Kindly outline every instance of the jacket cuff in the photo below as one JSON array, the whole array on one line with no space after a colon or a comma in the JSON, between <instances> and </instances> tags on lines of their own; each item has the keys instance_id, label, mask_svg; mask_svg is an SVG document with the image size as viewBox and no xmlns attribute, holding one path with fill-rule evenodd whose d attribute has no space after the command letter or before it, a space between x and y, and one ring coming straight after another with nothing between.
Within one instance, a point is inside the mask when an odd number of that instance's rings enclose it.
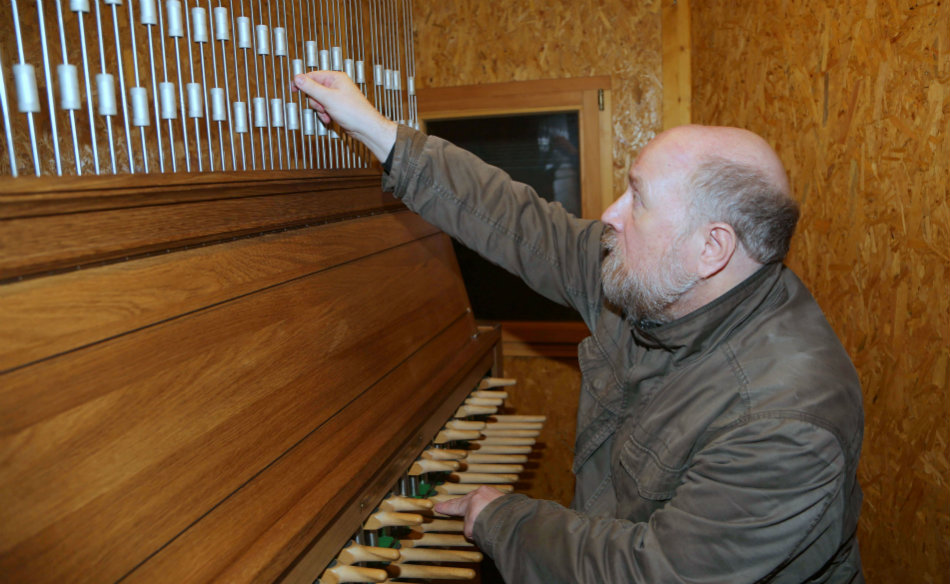
<instances>
[{"instance_id":1,"label":"jacket cuff","mask_svg":"<svg viewBox=\"0 0 950 584\"><path fill-rule=\"evenodd\" d=\"M406 194L404 189L400 189L400 185L406 184L416 168L416 161L423 150L426 139L426 135L408 126L400 124L397 129L397 135L395 143L384 164L382 179L382 189L387 192L392 192L397 198L401 198Z\"/></svg>"},{"instance_id":2,"label":"jacket cuff","mask_svg":"<svg viewBox=\"0 0 950 584\"><path fill-rule=\"evenodd\" d=\"M511 532L521 521L525 517L533 513L538 501L522 494L510 494L495 499L485 506L479 514L473 527L473 539L480 549L491 557L495 557L495 547L499 545L506 546L506 541L510 538Z\"/></svg>"}]
</instances>

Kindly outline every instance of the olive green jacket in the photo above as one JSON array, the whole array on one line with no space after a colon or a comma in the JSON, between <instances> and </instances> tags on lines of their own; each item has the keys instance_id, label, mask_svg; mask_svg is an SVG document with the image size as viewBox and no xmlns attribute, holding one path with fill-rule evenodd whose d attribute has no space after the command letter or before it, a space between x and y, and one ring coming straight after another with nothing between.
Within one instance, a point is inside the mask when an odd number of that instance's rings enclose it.
<instances>
[{"instance_id":1,"label":"olive green jacket","mask_svg":"<svg viewBox=\"0 0 950 584\"><path fill-rule=\"evenodd\" d=\"M632 325L604 301L600 286L601 222L577 219L471 154L402 126L383 183L413 210L454 237L520 277L543 295L577 309L592 333L578 348L582 379L575 448L576 491L572 509L521 495L508 495L491 502L476 519L475 542L492 557L508 584L710 582L863 582L855 533L862 496L855 474L863 435L862 393L849 358L807 288L782 264L769 264L717 300L674 322L651 328Z\"/></svg>"}]
</instances>

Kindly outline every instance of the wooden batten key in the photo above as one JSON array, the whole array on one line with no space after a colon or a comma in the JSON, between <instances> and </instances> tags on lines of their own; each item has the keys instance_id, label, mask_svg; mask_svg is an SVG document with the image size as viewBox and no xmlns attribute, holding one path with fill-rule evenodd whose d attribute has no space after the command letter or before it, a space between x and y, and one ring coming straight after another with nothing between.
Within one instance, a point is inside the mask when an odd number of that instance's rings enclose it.
<instances>
[{"instance_id":1,"label":"wooden batten key","mask_svg":"<svg viewBox=\"0 0 950 584\"><path fill-rule=\"evenodd\" d=\"M486 437L520 437L535 438L540 434L540 430L526 429L515 429L497 428L489 426L484 429L480 432Z\"/></svg>"},{"instance_id":2,"label":"wooden batten key","mask_svg":"<svg viewBox=\"0 0 950 584\"><path fill-rule=\"evenodd\" d=\"M497 413L497 407L479 406L464 404L459 407L454 416L457 418L465 418L470 416L485 415L491 415Z\"/></svg>"},{"instance_id":3,"label":"wooden batten key","mask_svg":"<svg viewBox=\"0 0 950 584\"><path fill-rule=\"evenodd\" d=\"M366 546L355 543L343 549L337 557L337 561L341 564L348 565L363 562L387 562L399 560L400 554L396 548L387 548Z\"/></svg>"},{"instance_id":4,"label":"wooden batten key","mask_svg":"<svg viewBox=\"0 0 950 584\"><path fill-rule=\"evenodd\" d=\"M387 572L391 578L411 578L434 579L463 580L470 580L475 578L475 571L469 568L465 568L419 564L391 564L386 567Z\"/></svg>"},{"instance_id":5,"label":"wooden batten key","mask_svg":"<svg viewBox=\"0 0 950 584\"><path fill-rule=\"evenodd\" d=\"M475 563L480 562L483 558L483 553L476 551L429 548L404 548L399 551L399 559L396 563L415 562L436 562L459 563Z\"/></svg>"},{"instance_id":6,"label":"wooden batten key","mask_svg":"<svg viewBox=\"0 0 950 584\"><path fill-rule=\"evenodd\" d=\"M434 460L422 458L416 460L411 466L407 474L411 476L418 476L426 473L435 472L451 472L459 469L461 465L459 461L453 460Z\"/></svg>"},{"instance_id":7,"label":"wooden batten key","mask_svg":"<svg viewBox=\"0 0 950 584\"><path fill-rule=\"evenodd\" d=\"M464 521L460 519L432 519L425 521L423 524L410 528L414 531L423 532L462 533L464 528Z\"/></svg>"},{"instance_id":8,"label":"wooden batten key","mask_svg":"<svg viewBox=\"0 0 950 584\"><path fill-rule=\"evenodd\" d=\"M489 422L521 422L542 423L546 421L546 415L507 415L499 414L497 415L493 415L489 418Z\"/></svg>"},{"instance_id":9,"label":"wooden batten key","mask_svg":"<svg viewBox=\"0 0 950 584\"><path fill-rule=\"evenodd\" d=\"M464 460L464 464L471 466L476 464L480 465L484 464L489 465L493 465L497 464L504 465L522 465L528 462L528 456L524 454L487 453L481 450L468 452Z\"/></svg>"},{"instance_id":10,"label":"wooden batten key","mask_svg":"<svg viewBox=\"0 0 950 584\"><path fill-rule=\"evenodd\" d=\"M445 428L454 430L475 431L480 431L486 427L486 423L482 421L452 419L445 424Z\"/></svg>"},{"instance_id":11,"label":"wooden batten key","mask_svg":"<svg viewBox=\"0 0 950 584\"><path fill-rule=\"evenodd\" d=\"M543 423L537 422L538 423L530 422L496 422L490 421L486 423L486 428L513 430L537 430L539 431L543 429Z\"/></svg>"},{"instance_id":12,"label":"wooden batten key","mask_svg":"<svg viewBox=\"0 0 950 584\"><path fill-rule=\"evenodd\" d=\"M463 460L469 455L469 451L460 449L430 448L423 452L421 456L426 459L433 460Z\"/></svg>"},{"instance_id":13,"label":"wooden batten key","mask_svg":"<svg viewBox=\"0 0 950 584\"><path fill-rule=\"evenodd\" d=\"M474 547L474 544L466 539L463 535L452 533L413 533L411 537L399 540L401 548L428 547Z\"/></svg>"},{"instance_id":14,"label":"wooden batten key","mask_svg":"<svg viewBox=\"0 0 950 584\"><path fill-rule=\"evenodd\" d=\"M479 381L477 388L479 390L489 389L497 387L506 387L515 385L518 380L510 378L486 377Z\"/></svg>"},{"instance_id":15,"label":"wooden batten key","mask_svg":"<svg viewBox=\"0 0 950 584\"><path fill-rule=\"evenodd\" d=\"M411 513L401 513L393 512L379 511L370 515L364 524L363 529L370 530L376 530L384 527L399 526L410 526L422 524L424 519L422 515Z\"/></svg>"},{"instance_id":16,"label":"wooden batten key","mask_svg":"<svg viewBox=\"0 0 950 584\"><path fill-rule=\"evenodd\" d=\"M462 430L447 428L440 431L433 440L433 444L445 444L454 441L466 441L475 440L481 437L481 433L476 430ZM464 408L468 406L460 406Z\"/></svg>"},{"instance_id":17,"label":"wooden batten key","mask_svg":"<svg viewBox=\"0 0 950 584\"><path fill-rule=\"evenodd\" d=\"M452 483L443 483L435 488L436 492L441 494L461 496L473 491L482 486L486 486L495 488L505 493L513 492L513 486L509 484L474 484Z\"/></svg>"},{"instance_id":18,"label":"wooden batten key","mask_svg":"<svg viewBox=\"0 0 950 584\"><path fill-rule=\"evenodd\" d=\"M536 441L534 438L521 438L499 437L486 437L478 440L470 441L475 444L492 445L523 446L532 447Z\"/></svg>"},{"instance_id":19,"label":"wooden batten key","mask_svg":"<svg viewBox=\"0 0 950 584\"><path fill-rule=\"evenodd\" d=\"M407 512L428 511L433 507L433 503L427 499L401 496L391 496L382 501L379 506L382 511L399 512Z\"/></svg>"},{"instance_id":20,"label":"wooden batten key","mask_svg":"<svg viewBox=\"0 0 950 584\"><path fill-rule=\"evenodd\" d=\"M532 449L532 445L526 445L522 446L516 445L510 445L491 443L484 443L474 442L469 444L473 450L472 454L494 454L517 455L527 455L531 453Z\"/></svg>"},{"instance_id":21,"label":"wooden batten key","mask_svg":"<svg viewBox=\"0 0 950 584\"><path fill-rule=\"evenodd\" d=\"M388 579L389 575L386 571L378 569L357 566L343 565L338 565L326 570L321 576L319 580L320 584L363 583L369 582L376 583L384 582Z\"/></svg>"},{"instance_id":22,"label":"wooden batten key","mask_svg":"<svg viewBox=\"0 0 950 584\"><path fill-rule=\"evenodd\" d=\"M498 473L459 472L456 472L449 475L449 480L458 483L465 483L469 484L473 483L494 484L508 484L517 482L518 478L518 474Z\"/></svg>"},{"instance_id":23,"label":"wooden batten key","mask_svg":"<svg viewBox=\"0 0 950 584\"><path fill-rule=\"evenodd\" d=\"M480 390L476 390L469 394L469 397L477 398L499 399L503 400L507 399L510 395L504 391Z\"/></svg>"},{"instance_id":24,"label":"wooden batten key","mask_svg":"<svg viewBox=\"0 0 950 584\"><path fill-rule=\"evenodd\" d=\"M503 399L492 398L474 397L470 397L465 399L464 403L468 405L474 406L478 406L499 407L503 405L504 401Z\"/></svg>"},{"instance_id":25,"label":"wooden batten key","mask_svg":"<svg viewBox=\"0 0 950 584\"><path fill-rule=\"evenodd\" d=\"M481 463L466 463L462 464L461 471L475 473L502 474L512 474L516 475L524 470L524 466L520 464L513 464L495 463L491 464Z\"/></svg>"}]
</instances>

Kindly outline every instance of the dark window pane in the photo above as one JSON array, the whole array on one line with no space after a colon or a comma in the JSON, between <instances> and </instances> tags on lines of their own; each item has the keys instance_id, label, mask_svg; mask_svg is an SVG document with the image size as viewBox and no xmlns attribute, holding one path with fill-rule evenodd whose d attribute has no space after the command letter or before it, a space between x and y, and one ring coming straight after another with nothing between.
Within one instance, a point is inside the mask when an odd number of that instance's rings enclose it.
<instances>
[{"instance_id":1,"label":"dark window pane","mask_svg":"<svg viewBox=\"0 0 950 584\"><path fill-rule=\"evenodd\" d=\"M448 140L472 152L487 162L504 170L515 180L530 185L546 200L560 202L571 214L580 215L579 123L577 112L549 113L431 121L426 123L428 133ZM533 292L517 278L455 243L456 252L476 318L493 320L566 321L579 319L579 315L572 309L561 306Z\"/></svg>"}]
</instances>

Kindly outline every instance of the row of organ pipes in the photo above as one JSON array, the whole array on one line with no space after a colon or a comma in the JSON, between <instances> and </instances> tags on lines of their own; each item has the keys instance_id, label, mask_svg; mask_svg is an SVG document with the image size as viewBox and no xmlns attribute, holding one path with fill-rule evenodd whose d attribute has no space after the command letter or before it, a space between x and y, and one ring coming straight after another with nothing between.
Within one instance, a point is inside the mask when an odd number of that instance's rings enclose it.
<instances>
[{"instance_id":1,"label":"row of organ pipes","mask_svg":"<svg viewBox=\"0 0 950 584\"><path fill-rule=\"evenodd\" d=\"M318 584L335 584L347 582L402 582L436 580L473 580L477 573L471 566L481 561L482 555L464 536L462 518L445 518L432 510L436 502L459 497L485 484L510 493L528 461L545 419L544 415L503 415L497 414L508 394L505 388L516 383L513 379L485 377L414 463L388 496L382 500L360 529L321 575Z\"/></svg>"},{"instance_id":2,"label":"row of organ pipes","mask_svg":"<svg viewBox=\"0 0 950 584\"><path fill-rule=\"evenodd\" d=\"M0 176L112 174L365 168L369 165L368 153L353 141L322 124L301 94L291 90L293 75L316 69L342 71L355 81L377 108L392 120L418 127L415 95L411 0L8 0L0 4L0 24L7 34L0 36L0 99L5 157L0 156Z\"/></svg>"}]
</instances>

